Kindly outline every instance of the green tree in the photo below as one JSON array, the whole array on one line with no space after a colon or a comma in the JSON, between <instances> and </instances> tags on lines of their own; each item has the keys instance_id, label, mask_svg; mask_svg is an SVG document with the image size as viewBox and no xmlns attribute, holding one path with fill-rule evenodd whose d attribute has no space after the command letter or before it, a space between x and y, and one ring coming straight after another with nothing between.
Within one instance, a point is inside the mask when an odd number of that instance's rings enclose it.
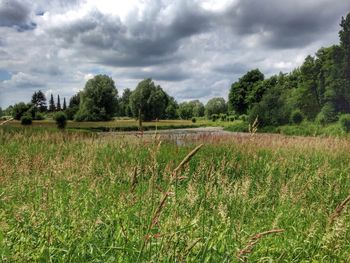
<instances>
[{"instance_id":1,"label":"green tree","mask_svg":"<svg viewBox=\"0 0 350 263\"><path fill-rule=\"evenodd\" d=\"M189 103L192 107L192 116L195 117L203 117L205 114L205 108L203 103L198 100L192 100L194 101L190 101Z\"/></svg>"},{"instance_id":2,"label":"green tree","mask_svg":"<svg viewBox=\"0 0 350 263\"><path fill-rule=\"evenodd\" d=\"M176 101L173 97L169 96L168 98L168 102L167 106L165 110L165 118L168 119L177 119L178 117L178 112L177 112L179 107L178 103Z\"/></svg>"},{"instance_id":3,"label":"green tree","mask_svg":"<svg viewBox=\"0 0 350 263\"><path fill-rule=\"evenodd\" d=\"M346 17L347 18L342 17L340 25L341 27L341 29L339 33L340 40L340 44L344 51L345 67L345 75L348 81L348 85L350 82L350 13L348 13Z\"/></svg>"},{"instance_id":4,"label":"green tree","mask_svg":"<svg viewBox=\"0 0 350 263\"><path fill-rule=\"evenodd\" d=\"M164 118L166 116L165 111L168 105L169 99L168 95L166 94L160 86L155 86L154 82L150 79L145 79L139 83L135 89L130 96L130 104L133 115L135 117L139 120L139 124L140 130L142 127L142 121L147 121Z\"/></svg>"},{"instance_id":5,"label":"green tree","mask_svg":"<svg viewBox=\"0 0 350 263\"><path fill-rule=\"evenodd\" d=\"M236 82L232 84L229 94L228 106L230 111L234 111L239 114L245 114L252 105L249 104L254 96L249 93L256 91L259 94L258 88L254 88L258 83L264 80L264 75L257 68L248 72ZM260 97L263 95L255 95Z\"/></svg>"},{"instance_id":6,"label":"green tree","mask_svg":"<svg viewBox=\"0 0 350 263\"><path fill-rule=\"evenodd\" d=\"M208 118L214 114L218 114L216 115L222 114L227 112L227 106L224 98L218 97L217 98L213 98L208 101L205 107L205 113Z\"/></svg>"},{"instance_id":7,"label":"green tree","mask_svg":"<svg viewBox=\"0 0 350 263\"><path fill-rule=\"evenodd\" d=\"M178 110L178 114L181 119L187 120L192 118L193 116L193 105L192 105L188 102L183 102L179 104Z\"/></svg>"},{"instance_id":8,"label":"green tree","mask_svg":"<svg viewBox=\"0 0 350 263\"><path fill-rule=\"evenodd\" d=\"M106 75L96 75L95 77L87 81L84 89L81 93L80 98L80 103L79 110L76 115L75 119L78 121L102 121L111 120L114 115L118 109L118 92L115 86L115 84L112 78Z\"/></svg>"},{"instance_id":9,"label":"green tree","mask_svg":"<svg viewBox=\"0 0 350 263\"><path fill-rule=\"evenodd\" d=\"M67 116L68 120L73 120L76 113L78 112L80 104L80 93L78 93L76 94L70 98L69 104L65 112Z\"/></svg>"},{"instance_id":10,"label":"green tree","mask_svg":"<svg viewBox=\"0 0 350 263\"><path fill-rule=\"evenodd\" d=\"M56 123L57 127L57 128L62 129L64 129L66 127L67 121L67 117L65 113L61 111L56 113L55 112L54 119Z\"/></svg>"},{"instance_id":11,"label":"green tree","mask_svg":"<svg viewBox=\"0 0 350 263\"><path fill-rule=\"evenodd\" d=\"M57 98L57 102L56 111L61 111L61 105L60 101L60 97L58 94Z\"/></svg>"},{"instance_id":12,"label":"green tree","mask_svg":"<svg viewBox=\"0 0 350 263\"><path fill-rule=\"evenodd\" d=\"M124 89L122 96L120 99L119 104L119 115L122 116L132 117L132 113L130 105L130 97L132 92L131 91L129 88L125 88L127 89Z\"/></svg>"},{"instance_id":13,"label":"green tree","mask_svg":"<svg viewBox=\"0 0 350 263\"><path fill-rule=\"evenodd\" d=\"M12 111L12 115L14 119L19 120L30 110L32 106L31 104L27 104L23 102L21 102L14 105Z\"/></svg>"},{"instance_id":14,"label":"green tree","mask_svg":"<svg viewBox=\"0 0 350 263\"><path fill-rule=\"evenodd\" d=\"M63 106L62 110L63 108L63 112L64 111L67 109L66 100L64 96Z\"/></svg>"},{"instance_id":15,"label":"green tree","mask_svg":"<svg viewBox=\"0 0 350 263\"><path fill-rule=\"evenodd\" d=\"M51 94L49 102L49 110L50 112L54 112L56 109L55 102L53 96L53 94Z\"/></svg>"},{"instance_id":16,"label":"green tree","mask_svg":"<svg viewBox=\"0 0 350 263\"><path fill-rule=\"evenodd\" d=\"M41 112L43 112L47 111L46 100L46 98L44 94L40 89L38 92L34 92L32 96L31 102L34 106L35 107Z\"/></svg>"}]
</instances>

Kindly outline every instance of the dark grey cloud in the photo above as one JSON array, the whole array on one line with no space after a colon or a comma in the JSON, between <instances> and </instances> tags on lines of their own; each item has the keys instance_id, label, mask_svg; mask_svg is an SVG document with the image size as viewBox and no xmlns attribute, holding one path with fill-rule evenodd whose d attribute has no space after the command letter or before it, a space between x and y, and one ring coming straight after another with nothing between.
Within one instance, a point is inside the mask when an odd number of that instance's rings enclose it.
<instances>
[{"instance_id":1,"label":"dark grey cloud","mask_svg":"<svg viewBox=\"0 0 350 263\"><path fill-rule=\"evenodd\" d=\"M28 2L24 1L12 0L0 0L0 26L7 27L12 27L20 31L30 30L35 28L36 24L31 20L32 14L32 10Z\"/></svg>"},{"instance_id":2,"label":"dark grey cloud","mask_svg":"<svg viewBox=\"0 0 350 263\"><path fill-rule=\"evenodd\" d=\"M236 32L240 35L250 35L255 34L261 37L261 41L272 48L289 48L302 47L307 45L321 37L340 20L340 17L350 11L350 1L346 0L331 1L325 0L299 0L291 1L269 0L262 1L246 0L242 0L232 6L225 16L226 21L232 28Z\"/></svg>"},{"instance_id":3,"label":"dark grey cloud","mask_svg":"<svg viewBox=\"0 0 350 263\"><path fill-rule=\"evenodd\" d=\"M144 17L141 21L129 19L125 25L118 17L103 14L97 10L93 10L85 16L71 22L60 24L49 29L50 36L64 40L64 47L68 48L73 44L79 46L79 53L84 54L96 62L112 66L138 66L153 65L181 59L181 55L176 57L172 56L178 51L184 39L209 30L213 24L212 21L213 13L206 11L196 4L189 1L179 1L182 5L179 4L174 11L173 17L166 23L160 20L160 16L165 6L159 1L154 1Z\"/></svg>"}]
</instances>

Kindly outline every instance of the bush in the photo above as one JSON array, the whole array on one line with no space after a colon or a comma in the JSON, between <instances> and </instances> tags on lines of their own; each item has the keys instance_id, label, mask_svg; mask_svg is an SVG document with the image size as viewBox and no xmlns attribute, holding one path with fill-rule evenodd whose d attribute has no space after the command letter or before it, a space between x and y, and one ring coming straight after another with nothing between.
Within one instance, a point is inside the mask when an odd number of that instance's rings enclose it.
<instances>
[{"instance_id":1,"label":"bush","mask_svg":"<svg viewBox=\"0 0 350 263\"><path fill-rule=\"evenodd\" d=\"M329 123L337 121L338 117L334 105L330 103L326 103L321 110L321 112L319 112L323 114L323 116L325 123Z\"/></svg>"},{"instance_id":2,"label":"bush","mask_svg":"<svg viewBox=\"0 0 350 263\"><path fill-rule=\"evenodd\" d=\"M65 113L63 112L58 112L54 115L54 119L56 122L57 128L62 129L64 129L66 127L67 121L67 117Z\"/></svg>"},{"instance_id":3,"label":"bush","mask_svg":"<svg viewBox=\"0 0 350 263\"><path fill-rule=\"evenodd\" d=\"M232 122L236 120L236 116L232 115L231 115L227 117L228 121Z\"/></svg>"},{"instance_id":4,"label":"bush","mask_svg":"<svg viewBox=\"0 0 350 263\"><path fill-rule=\"evenodd\" d=\"M210 116L210 120L214 121L214 123L217 119L218 121L219 115L217 114L213 114Z\"/></svg>"},{"instance_id":5,"label":"bush","mask_svg":"<svg viewBox=\"0 0 350 263\"><path fill-rule=\"evenodd\" d=\"M350 132L350 114L344 114L340 116L339 121L341 127L343 131L348 132L346 133Z\"/></svg>"},{"instance_id":6,"label":"bush","mask_svg":"<svg viewBox=\"0 0 350 263\"><path fill-rule=\"evenodd\" d=\"M21 118L21 124L24 125L31 125L32 123L32 117L30 115L26 114L27 115L23 115Z\"/></svg>"},{"instance_id":7,"label":"bush","mask_svg":"<svg viewBox=\"0 0 350 263\"><path fill-rule=\"evenodd\" d=\"M243 114L239 116L239 120L246 121L248 118L248 116L244 114Z\"/></svg>"},{"instance_id":8,"label":"bush","mask_svg":"<svg viewBox=\"0 0 350 263\"><path fill-rule=\"evenodd\" d=\"M34 119L35 120L44 120L45 118L45 117L42 113L38 112L36 112Z\"/></svg>"},{"instance_id":9,"label":"bush","mask_svg":"<svg viewBox=\"0 0 350 263\"><path fill-rule=\"evenodd\" d=\"M227 115L225 114L220 114L220 117L221 121L226 121L227 119Z\"/></svg>"},{"instance_id":10,"label":"bush","mask_svg":"<svg viewBox=\"0 0 350 263\"><path fill-rule=\"evenodd\" d=\"M26 104L22 102L21 102L14 105L12 111L13 118L17 120L21 120L22 116L24 116L30 108L30 105Z\"/></svg>"},{"instance_id":11,"label":"bush","mask_svg":"<svg viewBox=\"0 0 350 263\"><path fill-rule=\"evenodd\" d=\"M291 122L295 124L299 124L303 121L304 117L300 110L296 110L292 112L291 115Z\"/></svg>"},{"instance_id":12,"label":"bush","mask_svg":"<svg viewBox=\"0 0 350 263\"><path fill-rule=\"evenodd\" d=\"M321 125L324 126L327 124L326 118L323 112L322 111L317 115L316 119L316 123Z\"/></svg>"},{"instance_id":13,"label":"bush","mask_svg":"<svg viewBox=\"0 0 350 263\"><path fill-rule=\"evenodd\" d=\"M192 123L196 123L196 118L194 116L192 119Z\"/></svg>"}]
</instances>

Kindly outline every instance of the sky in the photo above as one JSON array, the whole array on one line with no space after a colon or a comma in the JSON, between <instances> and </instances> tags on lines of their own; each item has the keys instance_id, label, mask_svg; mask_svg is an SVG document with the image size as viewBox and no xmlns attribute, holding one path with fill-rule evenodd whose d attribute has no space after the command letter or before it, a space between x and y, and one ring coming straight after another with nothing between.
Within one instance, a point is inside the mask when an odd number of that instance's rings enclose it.
<instances>
[{"instance_id":1,"label":"sky","mask_svg":"<svg viewBox=\"0 0 350 263\"><path fill-rule=\"evenodd\" d=\"M0 0L0 107L5 108L9 105L22 101L29 102L34 91L42 90L45 94L69 98L84 87L87 80L98 74L107 74L113 78L120 96L125 88L134 89L142 79L151 78L179 102L198 99L204 102L211 98L220 96L227 98L230 86L249 70L259 68L267 77L282 72L286 73L301 65L307 55L313 55L321 47L339 43L338 34L341 17L346 15L350 10L350 0L171 0Z\"/></svg>"}]
</instances>

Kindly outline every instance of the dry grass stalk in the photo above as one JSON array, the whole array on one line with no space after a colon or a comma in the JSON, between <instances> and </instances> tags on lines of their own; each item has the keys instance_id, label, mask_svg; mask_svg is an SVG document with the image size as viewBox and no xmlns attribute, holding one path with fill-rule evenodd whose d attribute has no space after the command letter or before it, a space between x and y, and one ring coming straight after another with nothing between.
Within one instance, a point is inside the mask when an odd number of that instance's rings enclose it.
<instances>
[{"instance_id":1,"label":"dry grass stalk","mask_svg":"<svg viewBox=\"0 0 350 263\"><path fill-rule=\"evenodd\" d=\"M257 116L253 123L254 124L249 124L249 132L252 136L253 135L257 132L258 128L258 116Z\"/></svg>"},{"instance_id":2,"label":"dry grass stalk","mask_svg":"<svg viewBox=\"0 0 350 263\"><path fill-rule=\"evenodd\" d=\"M0 124L0 126L4 125L4 124L13 120L13 118L9 118L11 119L6 120Z\"/></svg>"},{"instance_id":3,"label":"dry grass stalk","mask_svg":"<svg viewBox=\"0 0 350 263\"><path fill-rule=\"evenodd\" d=\"M172 175L175 176L176 176L178 171L187 163L191 160L191 159L199 150L203 145L204 144L201 144L198 146L189 153L182 161L173 171Z\"/></svg>"},{"instance_id":4,"label":"dry grass stalk","mask_svg":"<svg viewBox=\"0 0 350 263\"><path fill-rule=\"evenodd\" d=\"M153 216L149 229L151 229L157 224L162 211L166 203L166 201L169 195L174 194L171 192L165 192Z\"/></svg>"},{"instance_id":5,"label":"dry grass stalk","mask_svg":"<svg viewBox=\"0 0 350 263\"><path fill-rule=\"evenodd\" d=\"M334 221L340 216L342 212L345 208L346 206L350 201L350 194L344 201L337 206L335 210L331 215L329 218L329 222L328 220L329 226L333 225Z\"/></svg>"},{"instance_id":6,"label":"dry grass stalk","mask_svg":"<svg viewBox=\"0 0 350 263\"><path fill-rule=\"evenodd\" d=\"M245 255L251 253L254 247L259 241L259 240L265 236L272 234L274 234L284 232L284 229L274 229L267 231L254 235L249 241L246 247L240 250L237 256L238 260L244 262L246 259Z\"/></svg>"},{"instance_id":7,"label":"dry grass stalk","mask_svg":"<svg viewBox=\"0 0 350 263\"><path fill-rule=\"evenodd\" d=\"M135 191L134 190L138 181L137 178L137 166L135 166L133 172L131 180L131 191Z\"/></svg>"}]
</instances>

